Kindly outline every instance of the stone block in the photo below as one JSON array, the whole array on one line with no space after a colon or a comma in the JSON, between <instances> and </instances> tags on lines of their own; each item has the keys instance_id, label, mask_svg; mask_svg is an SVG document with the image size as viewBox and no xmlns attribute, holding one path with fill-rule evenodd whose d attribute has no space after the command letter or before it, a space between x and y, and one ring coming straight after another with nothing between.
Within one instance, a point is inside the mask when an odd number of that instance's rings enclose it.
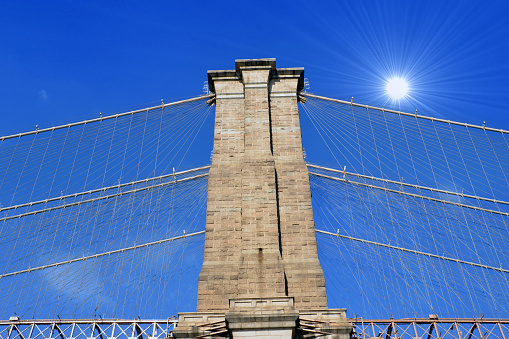
<instances>
[{"instance_id":1,"label":"stone block","mask_svg":"<svg viewBox=\"0 0 509 339\"><path fill-rule=\"evenodd\" d=\"M204 263L200 274L197 311L208 310L226 311L229 307L227 298L236 296L251 297L288 296L295 297L296 309L315 307L327 309L324 277L317 254L308 174L302 151L297 95L303 84L303 68L276 69L274 59L236 60L236 70L208 71L210 89L216 93L216 109L213 158L209 178Z\"/></svg>"}]
</instances>

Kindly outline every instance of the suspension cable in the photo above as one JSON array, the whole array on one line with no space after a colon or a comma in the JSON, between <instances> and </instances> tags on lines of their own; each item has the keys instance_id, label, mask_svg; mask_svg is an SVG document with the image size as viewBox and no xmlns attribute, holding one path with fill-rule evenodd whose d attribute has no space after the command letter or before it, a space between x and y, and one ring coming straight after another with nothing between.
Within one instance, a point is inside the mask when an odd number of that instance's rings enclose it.
<instances>
[{"instance_id":1,"label":"suspension cable","mask_svg":"<svg viewBox=\"0 0 509 339\"><path fill-rule=\"evenodd\" d=\"M316 176L321 177L336 181L352 184L360 186L382 190L388 192L404 195L410 196L416 198L420 198L425 199L431 201L454 205L455 206L468 208L505 216L509 216L509 212L503 212L469 205L445 200L412 193L405 192L374 185L359 182L351 181L347 179L339 178L322 174L311 172L308 174Z\"/></svg>"},{"instance_id":2,"label":"suspension cable","mask_svg":"<svg viewBox=\"0 0 509 339\"><path fill-rule=\"evenodd\" d=\"M10 216L6 217L0 218L0 221L3 221L12 219L19 218L40 213L47 212L55 210L97 201L107 199L114 197L121 196L129 194L169 185L183 182L208 176L208 173L202 174L177 180L172 181L144 187L107 195L89 199L70 203L43 209L28 212Z\"/></svg>"},{"instance_id":3,"label":"suspension cable","mask_svg":"<svg viewBox=\"0 0 509 339\"><path fill-rule=\"evenodd\" d=\"M374 245L389 248L411 253L440 259L454 262L483 268L497 271L505 273L509 273L509 270L472 262L454 258L443 256L438 255L426 252L419 251L391 245L372 241L354 237L343 235L338 233L334 233L321 230L315 229L315 232L346 239Z\"/></svg>"},{"instance_id":4,"label":"suspension cable","mask_svg":"<svg viewBox=\"0 0 509 339\"><path fill-rule=\"evenodd\" d=\"M31 202L0 208L0 212L25 207L32 206L38 204L47 203L55 201L63 200L69 198L101 192L116 188L121 188L127 186L135 185L161 179L169 178L197 171L209 169L210 165L201 167L174 173L159 176L115 185L100 188L87 191L80 192L42 200Z\"/></svg>"},{"instance_id":5,"label":"suspension cable","mask_svg":"<svg viewBox=\"0 0 509 339\"><path fill-rule=\"evenodd\" d=\"M489 198L450 191L418 185L407 183L386 179L356 173L329 168L311 164L307 164L307 168L313 168L346 175L359 177L361 178L399 185L409 187L421 189L439 193L441 193L479 200L500 204L509 205L509 202Z\"/></svg>"},{"instance_id":6,"label":"suspension cable","mask_svg":"<svg viewBox=\"0 0 509 339\"><path fill-rule=\"evenodd\" d=\"M116 118L124 116L129 115L146 112L153 110L160 109L167 107L174 106L191 102L207 99L212 97L216 94L208 94L192 98L178 101L170 103L131 111L107 116L97 118L93 119L85 120L73 123L67 124L41 129L37 129L32 131L26 132L10 135L4 136L0 136L0 141L30 135L36 134L44 132L73 127L75 126L87 124L100 121Z\"/></svg>"},{"instance_id":7,"label":"suspension cable","mask_svg":"<svg viewBox=\"0 0 509 339\"><path fill-rule=\"evenodd\" d=\"M328 101L334 102L351 106L359 107L369 109L406 116L445 123L449 124L479 129L489 131L497 132L505 134L509 134L509 131L501 129L497 129L479 125L465 123L421 115L404 112L367 105L352 102L336 99L326 97L304 92L300 92L299 95L312 98Z\"/></svg>"},{"instance_id":8,"label":"suspension cable","mask_svg":"<svg viewBox=\"0 0 509 339\"><path fill-rule=\"evenodd\" d=\"M32 272L38 270L49 268L71 263L77 262L100 257L113 254L120 253L140 248L154 245L172 241L186 238L206 233L203 231L199 231L192 233L183 235L164 239L142 244L130 246L115 250L100 253L91 255L50 264L35 267L3 274L0 275L0 279L5 277L17 275L19 274Z\"/></svg>"}]
</instances>

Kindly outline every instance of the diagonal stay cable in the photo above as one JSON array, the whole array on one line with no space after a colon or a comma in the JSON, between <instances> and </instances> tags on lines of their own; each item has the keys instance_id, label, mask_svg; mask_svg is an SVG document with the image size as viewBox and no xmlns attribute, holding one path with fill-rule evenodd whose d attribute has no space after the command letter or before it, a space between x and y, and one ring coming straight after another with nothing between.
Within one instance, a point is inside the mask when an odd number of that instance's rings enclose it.
<instances>
[{"instance_id":1,"label":"diagonal stay cable","mask_svg":"<svg viewBox=\"0 0 509 339\"><path fill-rule=\"evenodd\" d=\"M304 92L300 92L299 95L305 97L334 102L346 105L364 108L369 109L376 110L388 113L392 113L400 115L413 117L428 120L445 123L452 125L456 125L461 126L479 129L486 131L498 132L504 134L509 134L509 131L501 129L497 129L479 125L465 123L443 119L427 116L415 114L404 112L367 105L336 99L326 97Z\"/></svg>"},{"instance_id":2,"label":"diagonal stay cable","mask_svg":"<svg viewBox=\"0 0 509 339\"><path fill-rule=\"evenodd\" d=\"M104 187L87 191L80 192L42 200L10 206L0 208L0 212L25 207L32 206L37 204L46 203L62 200L69 198L101 192L116 188L121 188L127 186L135 185L152 181L156 180L169 178L197 171L209 169L210 165L205 166L183 171L159 176L125 183Z\"/></svg>"},{"instance_id":3,"label":"diagonal stay cable","mask_svg":"<svg viewBox=\"0 0 509 339\"><path fill-rule=\"evenodd\" d=\"M416 198L420 198L425 199L430 201L439 202L456 206L463 207L505 216L509 216L509 212L503 212L474 206L445 200L412 193L405 192L398 190L386 188L384 187L357 182L331 176L320 174L312 172L309 172L310 175L321 177L336 181L342 182L359 186L367 187L393 193L410 196Z\"/></svg>"},{"instance_id":4,"label":"diagonal stay cable","mask_svg":"<svg viewBox=\"0 0 509 339\"><path fill-rule=\"evenodd\" d=\"M163 183L158 184L130 190L113 194L103 196L80 201L70 203L52 207L29 212L24 213L1 218L0 217L0 221L3 221L22 217L50 211L69 207L97 201L134 193L151 189L192 180L208 176L208 173L202 174ZM142 182L146 182L143 179Z\"/></svg>"},{"instance_id":5,"label":"diagonal stay cable","mask_svg":"<svg viewBox=\"0 0 509 339\"><path fill-rule=\"evenodd\" d=\"M178 101L166 104L125 112L93 119L85 120L78 122L40 129L35 130L27 132L19 133L11 135L4 136L0 136L0 141L34 134L66 128L75 127L73 126L83 125L91 123L120 117L128 115L132 115L137 113L141 113L157 109L161 109L167 107L174 106L191 102L207 99L212 97L216 94L208 94L192 98Z\"/></svg>"},{"instance_id":6,"label":"diagonal stay cable","mask_svg":"<svg viewBox=\"0 0 509 339\"><path fill-rule=\"evenodd\" d=\"M329 168L311 164L307 163L307 167L346 175L359 177L365 179L383 182L393 184L409 187L426 190L434 192L441 193L458 196L464 198L468 198L490 202L500 204L509 205L509 202L504 201L495 199L489 198L473 195L461 193L445 190L418 185L407 183L386 179L370 176L360 174L331 168Z\"/></svg>"},{"instance_id":7,"label":"diagonal stay cable","mask_svg":"<svg viewBox=\"0 0 509 339\"><path fill-rule=\"evenodd\" d=\"M421 255L454 262L483 268L497 271L505 273L509 273L508 269L499 268L492 266L477 263L459 259L443 256L438 255L426 252L418 251L396 246L363 239L340 234L321 230L315 229L315 232L337 237L369 244L388 248Z\"/></svg>"},{"instance_id":8,"label":"diagonal stay cable","mask_svg":"<svg viewBox=\"0 0 509 339\"><path fill-rule=\"evenodd\" d=\"M0 279L5 277L17 275L19 274L32 272L38 270L54 267L67 264L86 260L100 257L113 254L120 253L140 248L154 245L172 241L186 238L206 233L205 230L179 236L168 238L147 243L125 247L120 249L109 251L82 257L59 262L40 266L3 274L0 275Z\"/></svg>"}]
</instances>

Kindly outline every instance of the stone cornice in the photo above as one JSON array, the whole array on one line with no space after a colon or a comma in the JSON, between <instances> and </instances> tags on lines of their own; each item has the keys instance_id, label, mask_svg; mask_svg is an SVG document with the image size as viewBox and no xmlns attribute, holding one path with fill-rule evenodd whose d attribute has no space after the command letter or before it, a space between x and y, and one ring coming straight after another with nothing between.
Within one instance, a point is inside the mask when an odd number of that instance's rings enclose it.
<instances>
[{"instance_id":1,"label":"stone cornice","mask_svg":"<svg viewBox=\"0 0 509 339\"><path fill-rule=\"evenodd\" d=\"M209 89L211 92L215 93L214 81L242 81L242 71L247 70L253 70L270 69L270 79L281 79L298 78L297 92L301 91L304 86L304 68L300 67L294 68L276 68L276 59L272 58L268 58L264 59L240 59L236 60L236 70L212 70L207 72Z\"/></svg>"}]
</instances>

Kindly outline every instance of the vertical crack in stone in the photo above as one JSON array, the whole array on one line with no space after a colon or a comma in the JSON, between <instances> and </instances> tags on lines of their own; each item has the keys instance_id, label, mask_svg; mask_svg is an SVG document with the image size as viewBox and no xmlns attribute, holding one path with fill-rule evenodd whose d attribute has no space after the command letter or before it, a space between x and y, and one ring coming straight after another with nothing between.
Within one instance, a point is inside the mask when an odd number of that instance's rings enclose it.
<instances>
[{"instance_id":1,"label":"vertical crack in stone","mask_svg":"<svg viewBox=\"0 0 509 339\"><path fill-rule=\"evenodd\" d=\"M214 156L209 181L209 201L207 207L207 232L214 232L206 238L204 262L199 281L198 311L228 311L228 299L287 296L295 299L295 306L301 309L317 308L324 309L327 305L323 273L318 260L307 172L303 158L298 111L297 92L303 77L303 68L275 69L275 59L238 60L234 71L208 71L209 83L213 85L216 95L216 121L214 136Z\"/></svg>"}]
</instances>

